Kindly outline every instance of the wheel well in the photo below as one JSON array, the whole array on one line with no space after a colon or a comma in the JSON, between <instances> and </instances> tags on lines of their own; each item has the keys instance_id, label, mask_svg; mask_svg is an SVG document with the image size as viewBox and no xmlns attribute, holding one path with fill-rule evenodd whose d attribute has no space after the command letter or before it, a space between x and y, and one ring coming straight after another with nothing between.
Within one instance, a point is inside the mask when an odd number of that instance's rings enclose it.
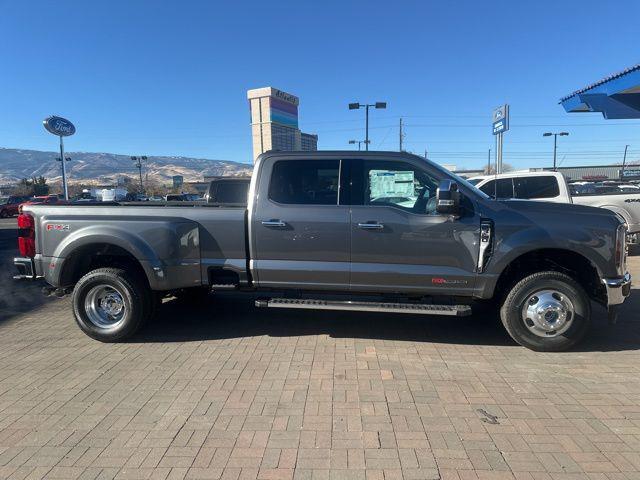
<instances>
[{"instance_id":1,"label":"wheel well","mask_svg":"<svg viewBox=\"0 0 640 480\"><path fill-rule=\"evenodd\" d=\"M495 291L501 295L506 295L512 286L522 279L534 273L545 271L554 271L564 273L572 278L582 286L589 296L601 302L606 301L606 292L600 281L600 277L595 267L587 258L573 251L558 249L539 249L522 255L511 262L502 272L497 282Z\"/></svg>"},{"instance_id":2,"label":"wheel well","mask_svg":"<svg viewBox=\"0 0 640 480\"><path fill-rule=\"evenodd\" d=\"M81 277L90 271L103 267L113 267L122 268L137 275L146 282L147 280L146 274L142 266L138 260L126 250L118 246L106 243L97 243L83 246L72 252L72 254L65 259L60 277L60 285L66 287L74 285Z\"/></svg>"}]
</instances>

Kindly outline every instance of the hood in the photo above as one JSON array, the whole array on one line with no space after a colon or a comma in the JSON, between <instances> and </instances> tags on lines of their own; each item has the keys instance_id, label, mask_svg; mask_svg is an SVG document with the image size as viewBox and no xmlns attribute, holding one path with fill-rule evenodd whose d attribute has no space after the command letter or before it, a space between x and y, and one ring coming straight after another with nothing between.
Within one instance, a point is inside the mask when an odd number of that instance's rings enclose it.
<instances>
[{"instance_id":1,"label":"hood","mask_svg":"<svg viewBox=\"0 0 640 480\"><path fill-rule=\"evenodd\" d=\"M512 210L524 214L537 214L558 215L567 216L567 221L571 221L571 215L584 215L619 219L618 215L610 210L603 208L574 204L524 200L510 199L512 200L499 200L496 202Z\"/></svg>"}]
</instances>

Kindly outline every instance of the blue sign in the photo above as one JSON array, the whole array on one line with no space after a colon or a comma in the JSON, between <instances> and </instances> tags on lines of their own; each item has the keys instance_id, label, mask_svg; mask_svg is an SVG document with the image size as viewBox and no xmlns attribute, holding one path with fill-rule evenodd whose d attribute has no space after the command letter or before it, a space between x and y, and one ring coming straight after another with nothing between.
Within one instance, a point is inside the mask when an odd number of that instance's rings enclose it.
<instances>
[{"instance_id":1,"label":"blue sign","mask_svg":"<svg viewBox=\"0 0 640 480\"><path fill-rule=\"evenodd\" d=\"M493 134L494 135L505 132L509 129L509 105L505 104L495 109L492 116Z\"/></svg>"},{"instance_id":2,"label":"blue sign","mask_svg":"<svg viewBox=\"0 0 640 480\"><path fill-rule=\"evenodd\" d=\"M75 126L68 120L64 118L57 116L50 116L43 121L44 128L49 132L55 135L60 136L69 136L73 135L76 131Z\"/></svg>"}]
</instances>

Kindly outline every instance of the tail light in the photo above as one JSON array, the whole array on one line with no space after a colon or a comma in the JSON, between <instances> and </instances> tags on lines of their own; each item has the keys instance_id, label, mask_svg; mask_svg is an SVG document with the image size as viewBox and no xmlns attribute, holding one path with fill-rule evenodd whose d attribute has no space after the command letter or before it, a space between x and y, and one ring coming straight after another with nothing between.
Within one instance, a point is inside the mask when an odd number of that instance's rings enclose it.
<instances>
[{"instance_id":1,"label":"tail light","mask_svg":"<svg viewBox=\"0 0 640 480\"><path fill-rule=\"evenodd\" d=\"M18 217L18 244L20 255L33 258L35 255L35 223L32 215L20 213Z\"/></svg>"}]
</instances>

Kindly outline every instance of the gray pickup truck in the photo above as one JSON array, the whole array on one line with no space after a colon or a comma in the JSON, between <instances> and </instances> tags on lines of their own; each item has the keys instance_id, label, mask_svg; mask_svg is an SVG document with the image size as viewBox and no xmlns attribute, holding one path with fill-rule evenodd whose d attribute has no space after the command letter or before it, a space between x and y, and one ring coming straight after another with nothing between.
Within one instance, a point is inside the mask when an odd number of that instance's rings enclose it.
<instances>
[{"instance_id":1,"label":"gray pickup truck","mask_svg":"<svg viewBox=\"0 0 640 480\"><path fill-rule=\"evenodd\" d=\"M619 307L630 293L631 279L626 269L626 226L619 215L607 210L577 205L515 200L496 201L440 166L407 153L323 151L319 152L268 152L257 160L249 188L247 206L230 207L203 203L37 206L25 206L19 218L19 246L22 257L14 259L21 279L43 277L59 295L72 292L73 314L82 331L99 341L117 341L131 336L156 310L165 294L197 296L212 291L233 289L263 295L255 302L258 307L340 310L458 316L470 315L474 306L492 302L500 308L501 322L516 342L534 350L557 351L568 349L582 339L589 329L592 300L608 308L610 321L615 322Z\"/></svg>"}]
</instances>

